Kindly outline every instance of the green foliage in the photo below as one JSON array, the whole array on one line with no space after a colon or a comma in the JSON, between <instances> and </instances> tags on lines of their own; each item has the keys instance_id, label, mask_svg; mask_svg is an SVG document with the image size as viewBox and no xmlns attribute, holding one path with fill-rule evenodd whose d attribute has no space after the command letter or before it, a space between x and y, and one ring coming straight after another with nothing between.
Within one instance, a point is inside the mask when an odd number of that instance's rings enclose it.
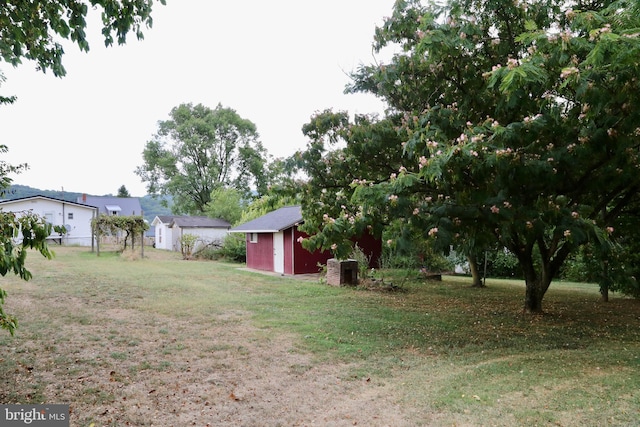
<instances>
[{"instance_id":1,"label":"green foliage","mask_svg":"<svg viewBox=\"0 0 640 427\"><path fill-rule=\"evenodd\" d=\"M221 247L206 246L197 250L193 255L196 259L201 260L208 260L210 261L219 260L224 257L220 254Z\"/></svg>"},{"instance_id":2,"label":"green foliage","mask_svg":"<svg viewBox=\"0 0 640 427\"><path fill-rule=\"evenodd\" d=\"M29 249L35 249L46 258L51 259L53 255L46 242L46 238L51 234L52 226L45 221L45 219L29 211L18 213L0 211L0 242L2 246L0 253L0 275L4 276L11 272L24 280L32 279L32 274L26 267L26 260ZM16 318L6 313L3 308L7 292L0 288L0 328L8 330L12 336L17 326Z\"/></svg>"},{"instance_id":3,"label":"green foliage","mask_svg":"<svg viewBox=\"0 0 640 427\"><path fill-rule=\"evenodd\" d=\"M184 260L191 259L196 245L200 239L197 235L186 233L181 236L179 240L180 244L181 252Z\"/></svg>"},{"instance_id":4,"label":"green foliage","mask_svg":"<svg viewBox=\"0 0 640 427\"><path fill-rule=\"evenodd\" d=\"M124 245L125 250L127 247L127 242L131 240L131 249L134 250L134 244L136 237L140 236L141 237L144 232L149 229L149 225L142 216L135 215L133 216L121 216L115 215L111 216L107 215L100 215L97 217L92 219L92 228L97 236L106 235L116 235L120 232L125 232Z\"/></svg>"},{"instance_id":5,"label":"green foliage","mask_svg":"<svg viewBox=\"0 0 640 427\"><path fill-rule=\"evenodd\" d=\"M347 113L327 110L316 114L303 128L303 133L310 139L305 150L297 153L290 159L294 166L308 178L305 182L293 181L289 183L289 194L300 199L305 222L299 228L311 236L302 244L309 250L331 250L337 258L344 258L351 252L353 243L352 237L368 233L380 238L384 225L394 221L385 208L387 193L366 193L368 186L377 183L384 186L390 179L390 175L402 165L402 152L397 148L405 135L396 131L400 121L392 117L381 120L368 116L356 116L352 123Z\"/></svg>"},{"instance_id":6,"label":"green foliage","mask_svg":"<svg viewBox=\"0 0 640 427\"><path fill-rule=\"evenodd\" d=\"M605 248L610 245L612 226L628 206L637 206L640 186L640 156L637 149L640 118L640 36L640 17L637 2L621 1L593 2L587 10L572 10L564 0L533 2L453 0L440 4L401 0L375 33L374 48L395 47L398 53L388 62L359 67L348 90L374 94L389 104L385 119L350 124L346 115L319 114L303 129L310 140L307 151L298 156L304 170L311 177L309 188L304 188L305 228L314 236L308 242L317 248L332 249L339 254L348 251L347 239L361 230L398 222L403 230L391 244L399 249L430 238L434 249L446 252L452 246L461 253L476 253L492 247L504 247L517 257L526 282L525 310L541 313L543 297L569 255L587 242ZM346 141L346 147L327 151L336 141ZM386 160L375 169L365 170L377 160ZM392 133L383 138L385 125ZM337 176L337 163L345 176Z\"/></svg>"},{"instance_id":7,"label":"green foliage","mask_svg":"<svg viewBox=\"0 0 640 427\"><path fill-rule=\"evenodd\" d=\"M8 330L12 336L13 336L18 326L18 322L16 317L9 314L5 312L3 306L5 302L7 295L6 291L0 288L0 329Z\"/></svg>"},{"instance_id":8,"label":"green foliage","mask_svg":"<svg viewBox=\"0 0 640 427\"><path fill-rule=\"evenodd\" d=\"M53 256L53 252L49 250L46 240L52 231L52 226L41 217L30 211L18 213L0 211L0 244L2 248L0 252L0 275L4 276L8 273L12 273L24 280L29 280L32 276L31 272L25 267L28 249L34 249L49 260ZM15 166L0 160L0 192L4 193L5 189L10 186L12 181L7 174L14 173L19 173L27 168L26 164ZM15 317L8 314L4 311L3 306L7 293L0 287L0 328L7 330L13 335L17 326L17 321ZM0 154L8 152L8 148L0 144Z\"/></svg>"},{"instance_id":9,"label":"green foliage","mask_svg":"<svg viewBox=\"0 0 640 427\"><path fill-rule=\"evenodd\" d=\"M369 264L370 262L370 256L367 256L359 246L355 244L348 258L357 261L358 265L358 276L359 280L363 280L368 278L370 274Z\"/></svg>"},{"instance_id":10,"label":"green foliage","mask_svg":"<svg viewBox=\"0 0 640 427\"><path fill-rule=\"evenodd\" d=\"M15 97L17 96L1 96L0 94L0 105L5 104L11 104L15 102L17 98ZM2 72L1 70L0 72L0 87L6 80L6 78Z\"/></svg>"},{"instance_id":11,"label":"green foliage","mask_svg":"<svg viewBox=\"0 0 640 427\"><path fill-rule=\"evenodd\" d=\"M53 227L53 231L57 233L61 236L67 233L67 231L68 231L64 225L54 225Z\"/></svg>"},{"instance_id":12,"label":"green foliage","mask_svg":"<svg viewBox=\"0 0 640 427\"><path fill-rule=\"evenodd\" d=\"M231 233L226 236L223 242L222 246L218 251L219 254L226 259L231 261L243 263L246 262L246 246L245 235L241 233Z\"/></svg>"},{"instance_id":13,"label":"green foliage","mask_svg":"<svg viewBox=\"0 0 640 427\"><path fill-rule=\"evenodd\" d=\"M205 214L212 218L223 219L234 225L241 218L243 209L245 203L241 192L233 188L221 188L223 187L213 190L210 197L210 201L205 208Z\"/></svg>"},{"instance_id":14,"label":"green foliage","mask_svg":"<svg viewBox=\"0 0 640 427\"><path fill-rule=\"evenodd\" d=\"M125 185L120 186L117 193L117 197L122 198L130 198L131 196Z\"/></svg>"},{"instance_id":15,"label":"green foliage","mask_svg":"<svg viewBox=\"0 0 640 427\"><path fill-rule=\"evenodd\" d=\"M214 110L202 105L182 104L171 110L169 120L159 122L157 134L146 144L143 153L144 164L136 168L136 172L147 185L149 194L159 196L172 196L174 213L203 214L210 202L212 192L219 188L232 188L238 190L246 200L252 199L252 186L260 195L266 191L266 151L259 140L255 124L239 116L236 111L218 104Z\"/></svg>"},{"instance_id":16,"label":"green foliage","mask_svg":"<svg viewBox=\"0 0 640 427\"><path fill-rule=\"evenodd\" d=\"M89 8L99 9L102 17L102 33L105 45L110 47L116 39L118 44L124 44L129 33L134 33L139 40L143 38L142 27L151 27L152 23L151 15L153 0L48 0L35 2L24 0L13 0L8 4L4 4L0 11L0 56L4 61L16 66L24 59L35 61L42 72L50 69L54 75L60 77L65 75L66 71L62 64L63 48L58 40L63 39L71 40L81 51L89 51L86 29L87 25L86 19ZM164 5L166 0L159 0Z\"/></svg>"},{"instance_id":17,"label":"green foliage","mask_svg":"<svg viewBox=\"0 0 640 427\"><path fill-rule=\"evenodd\" d=\"M508 251L503 249L504 250L490 251L486 251L487 261L487 277L500 278L522 278L522 272L517 257L516 257ZM484 258L479 258L480 268L483 269Z\"/></svg>"}]
</instances>

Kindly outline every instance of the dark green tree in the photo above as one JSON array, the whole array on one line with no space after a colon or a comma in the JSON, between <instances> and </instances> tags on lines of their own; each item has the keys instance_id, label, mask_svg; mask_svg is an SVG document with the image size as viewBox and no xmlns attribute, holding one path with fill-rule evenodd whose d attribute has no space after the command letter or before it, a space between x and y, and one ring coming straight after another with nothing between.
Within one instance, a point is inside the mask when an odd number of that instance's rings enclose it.
<instances>
[{"instance_id":1,"label":"dark green tree","mask_svg":"<svg viewBox=\"0 0 640 427\"><path fill-rule=\"evenodd\" d=\"M408 236L419 231L441 248L466 245L473 249L487 245L506 248L518 258L526 284L524 310L541 313L543 297L568 256L583 244L590 243L603 247L610 244L612 226L623 210L637 201L640 186L638 142L640 117L640 32L640 7L637 1L580 1L548 0L537 2L502 0L453 0L440 5L410 1L397 1L393 13L376 32L374 46L378 51L389 46L399 47L391 61L362 67L353 74L354 81L349 90L373 93L387 102L391 114L403 116L398 132L404 136L394 149L403 154L402 164L391 180L361 182L351 191L350 204L364 214L347 218L354 230L367 224L368 212L386 209L390 216L405 220ZM339 217L328 215L332 227L324 227L317 239L338 245L342 238L333 231L347 225Z\"/></svg>"},{"instance_id":2,"label":"dark green tree","mask_svg":"<svg viewBox=\"0 0 640 427\"><path fill-rule=\"evenodd\" d=\"M148 193L152 195L172 196L174 213L202 214L206 212L213 191L220 188L232 188L238 190L248 201L254 194L254 190L259 196L267 190L267 154L258 138L256 127L252 122L239 116L235 110L218 105L214 110L202 105L183 104L172 109L169 120L159 122L158 133L146 144L143 154L144 164L135 171L147 185Z\"/></svg>"},{"instance_id":3,"label":"dark green tree","mask_svg":"<svg viewBox=\"0 0 640 427\"><path fill-rule=\"evenodd\" d=\"M129 192L125 186L123 185L120 187L119 188L117 193L117 197L124 198L130 198L131 196Z\"/></svg>"}]
</instances>

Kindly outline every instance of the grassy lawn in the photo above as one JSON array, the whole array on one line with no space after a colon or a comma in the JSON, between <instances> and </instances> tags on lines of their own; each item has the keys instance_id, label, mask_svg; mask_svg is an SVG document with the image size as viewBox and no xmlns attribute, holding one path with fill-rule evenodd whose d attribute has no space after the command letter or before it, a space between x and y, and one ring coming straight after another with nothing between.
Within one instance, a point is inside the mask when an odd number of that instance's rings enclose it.
<instances>
[{"instance_id":1,"label":"grassy lawn","mask_svg":"<svg viewBox=\"0 0 640 427\"><path fill-rule=\"evenodd\" d=\"M50 262L30 253L27 261L35 277L27 283L7 275L0 283L9 293L6 309L20 318L16 337L0 332L0 403L69 403L75 410L71 425L175 425L160 417L153 423L125 411L132 405L154 412L151 399L165 392L173 377L189 379L183 389L214 408L206 416L211 425L222 425L230 404L215 398L244 402L229 390L243 379L222 378L244 361L269 360L267 366L277 370L279 357L307 357L295 363L288 360L287 375L313 383L315 372L334 368L341 387L352 390L374 382L402 414L405 425L501 425L617 426L640 425L640 302L616 296L601 304L596 286L554 282L543 302L546 316L522 315L524 286L521 282L489 280L485 289L470 288L467 278L445 277L442 282L404 281L399 291L387 292L331 287L314 282L243 271L238 265L215 262L182 261L176 254L149 249L143 259L106 252L97 257L83 248L56 248L56 257ZM299 425L309 424L324 408L309 406L306 415L298 412ZM263 425L293 425L297 423L274 415ZM193 410L193 425L205 425L203 413ZM390 425L383 412L372 424ZM331 425L354 425L356 418L348 418ZM195 386L209 378L206 393ZM275 411L296 404L290 400ZM283 351L271 359L269 351Z\"/></svg>"}]
</instances>

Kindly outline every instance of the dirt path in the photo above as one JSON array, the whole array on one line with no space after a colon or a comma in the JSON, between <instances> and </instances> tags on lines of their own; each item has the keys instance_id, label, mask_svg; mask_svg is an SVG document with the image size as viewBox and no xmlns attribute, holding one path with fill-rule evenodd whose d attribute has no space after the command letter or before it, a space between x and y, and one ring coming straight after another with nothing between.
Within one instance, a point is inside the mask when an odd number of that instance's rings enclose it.
<instances>
[{"instance_id":1,"label":"dirt path","mask_svg":"<svg viewBox=\"0 0 640 427\"><path fill-rule=\"evenodd\" d=\"M390 387L375 378L349 378L349 366L319 363L296 348L294 339L268 330L259 330L250 325L248 314L239 312L221 314L206 322L155 318L143 312L112 307L85 307L83 301L49 301L48 310L74 310L79 321L49 329L50 336L39 337L38 345L50 351L40 351L32 341L24 340L18 348L10 348L5 356L22 360L10 380L17 389L42 386L39 397L46 403L70 403L72 411L71 422L72 426L339 426L410 426L402 411L393 401L394 394ZM39 320L33 309L38 302L28 298L21 298L20 311L29 312L34 324L47 321L45 313ZM83 322L83 311L92 309L91 322Z\"/></svg>"}]
</instances>

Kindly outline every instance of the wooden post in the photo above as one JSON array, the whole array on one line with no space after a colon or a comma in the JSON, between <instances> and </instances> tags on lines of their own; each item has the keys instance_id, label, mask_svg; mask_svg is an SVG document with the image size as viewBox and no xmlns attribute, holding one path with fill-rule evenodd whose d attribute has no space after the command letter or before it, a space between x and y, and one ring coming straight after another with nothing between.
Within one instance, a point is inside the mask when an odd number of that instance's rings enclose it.
<instances>
[{"instance_id":1,"label":"wooden post","mask_svg":"<svg viewBox=\"0 0 640 427\"><path fill-rule=\"evenodd\" d=\"M93 221L96 217L96 213L95 208L92 214L91 234L91 251L92 253L95 252L95 243L96 235L95 230L93 226Z\"/></svg>"},{"instance_id":2,"label":"wooden post","mask_svg":"<svg viewBox=\"0 0 640 427\"><path fill-rule=\"evenodd\" d=\"M145 232L143 229L141 232L141 258L144 258L144 246ZM141 214L142 218L144 223L144 212L142 209Z\"/></svg>"}]
</instances>

